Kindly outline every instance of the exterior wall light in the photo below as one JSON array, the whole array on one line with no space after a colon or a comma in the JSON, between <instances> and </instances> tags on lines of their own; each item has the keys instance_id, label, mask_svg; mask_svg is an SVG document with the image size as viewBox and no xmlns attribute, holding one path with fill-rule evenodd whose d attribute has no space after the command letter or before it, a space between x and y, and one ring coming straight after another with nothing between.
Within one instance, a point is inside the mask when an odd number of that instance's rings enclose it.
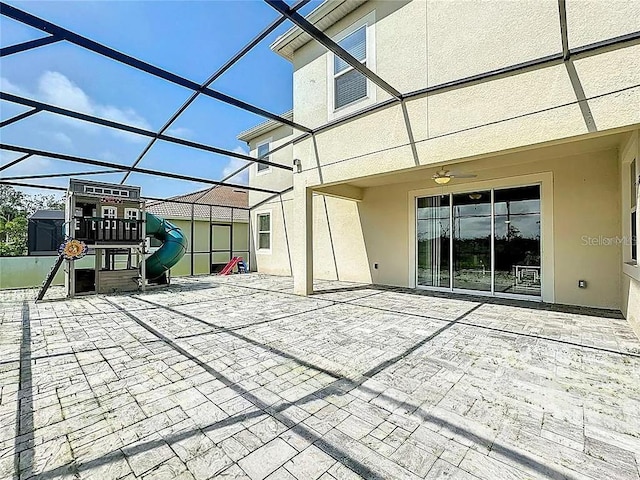
<instances>
[{"instance_id":1,"label":"exterior wall light","mask_svg":"<svg viewBox=\"0 0 640 480\"><path fill-rule=\"evenodd\" d=\"M301 160L296 158L294 159L293 160L293 164L296 168L296 173L301 173L302 169Z\"/></svg>"}]
</instances>

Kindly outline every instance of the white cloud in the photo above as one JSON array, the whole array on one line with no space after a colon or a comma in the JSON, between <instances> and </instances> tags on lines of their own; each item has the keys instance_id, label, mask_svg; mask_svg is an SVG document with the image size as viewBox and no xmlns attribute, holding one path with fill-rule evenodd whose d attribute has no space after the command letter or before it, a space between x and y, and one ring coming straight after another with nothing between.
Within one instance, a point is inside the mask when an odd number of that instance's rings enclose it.
<instances>
[{"instance_id":1,"label":"white cloud","mask_svg":"<svg viewBox=\"0 0 640 480\"><path fill-rule=\"evenodd\" d=\"M108 162L114 163L118 163L121 159L121 158L117 156L117 155L110 151L101 151L97 156L97 158Z\"/></svg>"},{"instance_id":2,"label":"white cloud","mask_svg":"<svg viewBox=\"0 0 640 480\"><path fill-rule=\"evenodd\" d=\"M176 127L166 130L169 135L178 137L183 138L189 138L193 135L193 131L191 129L184 127Z\"/></svg>"},{"instance_id":3,"label":"white cloud","mask_svg":"<svg viewBox=\"0 0 640 480\"><path fill-rule=\"evenodd\" d=\"M102 104L92 99L77 85L62 73L53 71L45 71L39 79L36 92L29 92L21 86L14 84L5 77L0 78L0 83L2 90L22 96L33 98L71 110L80 112L149 130L151 129L150 124L132 108L121 108L111 105ZM81 128L95 132L99 128L87 123L59 116L54 117L77 128ZM137 142L145 139L136 135L112 129L107 129L116 135L127 140Z\"/></svg>"},{"instance_id":4,"label":"white cloud","mask_svg":"<svg viewBox=\"0 0 640 480\"><path fill-rule=\"evenodd\" d=\"M72 82L64 75L58 72L46 71L40 78L38 82L38 91L43 101L73 110L93 114L95 109L85 92Z\"/></svg>"},{"instance_id":5,"label":"white cloud","mask_svg":"<svg viewBox=\"0 0 640 480\"><path fill-rule=\"evenodd\" d=\"M58 72L48 71L39 78L38 89L40 94L44 101L63 107L92 115L135 126L146 129L150 129L149 123L132 109L128 108L123 109L110 105L103 105L93 100L79 87L63 74Z\"/></svg>"},{"instance_id":6,"label":"white cloud","mask_svg":"<svg viewBox=\"0 0 640 480\"><path fill-rule=\"evenodd\" d=\"M229 158L228 162L224 169L222 173L223 177L231 174L235 171L250 162L237 158ZM227 180L235 183L247 184L249 175L248 174L248 168L247 168L241 172L233 177ZM234 152L243 154L247 155L249 153L241 147L237 147L233 149Z\"/></svg>"},{"instance_id":7,"label":"white cloud","mask_svg":"<svg viewBox=\"0 0 640 480\"><path fill-rule=\"evenodd\" d=\"M23 89L17 85L13 84L11 81L4 77L0 77L0 90L4 92L10 93L21 96L26 96L27 92Z\"/></svg>"},{"instance_id":8,"label":"white cloud","mask_svg":"<svg viewBox=\"0 0 640 480\"><path fill-rule=\"evenodd\" d=\"M70 137L64 133L60 132L54 132L51 136L52 139L59 144L65 147L69 148L73 148L73 143Z\"/></svg>"}]
</instances>

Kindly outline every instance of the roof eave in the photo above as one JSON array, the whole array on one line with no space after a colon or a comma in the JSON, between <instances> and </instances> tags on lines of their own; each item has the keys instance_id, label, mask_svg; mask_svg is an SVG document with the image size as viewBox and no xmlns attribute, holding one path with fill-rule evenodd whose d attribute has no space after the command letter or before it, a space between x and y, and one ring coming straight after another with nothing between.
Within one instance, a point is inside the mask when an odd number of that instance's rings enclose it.
<instances>
[{"instance_id":1,"label":"roof eave","mask_svg":"<svg viewBox=\"0 0 640 480\"><path fill-rule=\"evenodd\" d=\"M238 134L237 137L238 140L243 141L247 143L253 139L264 134L276 129L284 125L284 124L274 120L269 120L248 129ZM291 110L281 115L282 117L288 120L293 120L293 111Z\"/></svg>"},{"instance_id":2,"label":"roof eave","mask_svg":"<svg viewBox=\"0 0 640 480\"><path fill-rule=\"evenodd\" d=\"M368 0L326 0L306 16L306 19L320 29L325 30L350 13ZM295 25L279 37L270 45L271 50L289 61L292 61L294 52L303 45L312 40L311 36Z\"/></svg>"}]
</instances>

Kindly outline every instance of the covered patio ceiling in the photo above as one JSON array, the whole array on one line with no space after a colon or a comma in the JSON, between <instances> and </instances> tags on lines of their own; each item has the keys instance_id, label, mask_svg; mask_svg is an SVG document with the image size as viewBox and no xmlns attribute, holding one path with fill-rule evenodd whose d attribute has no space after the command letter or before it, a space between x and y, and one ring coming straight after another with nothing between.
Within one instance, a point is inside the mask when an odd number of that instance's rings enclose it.
<instances>
[{"instance_id":1,"label":"covered patio ceiling","mask_svg":"<svg viewBox=\"0 0 640 480\"><path fill-rule=\"evenodd\" d=\"M557 158L597 151L619 148L628 137L629 132L620 132L616 133L608 133L595 137L586 134L583 138L573 138L550 145L534 145L512 151L505 151L469 158L461 159L454 162L447 162L401 170L393 173L364 176L358 179L350 179L347 183L327 185L327 190L336 185L347 185L359 188L377 187L386 185L415 182L420 178L432 182L431 176L442 168L451 168L452 170L464 172L471 171L479 176L484 172L490 170L498 170L503 167L531 161L530 151L535 150L537 160ZM473 162L472 166L466 166L467 162Z\"/></svg>"}]
</instances>

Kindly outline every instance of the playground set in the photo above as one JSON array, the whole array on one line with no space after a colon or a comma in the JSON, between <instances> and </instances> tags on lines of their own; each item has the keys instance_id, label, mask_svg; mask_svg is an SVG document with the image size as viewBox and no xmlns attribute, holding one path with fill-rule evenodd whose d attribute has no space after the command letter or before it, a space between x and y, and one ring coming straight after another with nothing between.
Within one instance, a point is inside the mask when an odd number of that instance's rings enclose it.
<instances>
[{"instance_id":1,"label":"playground set","mask_svg":"<svg viewBox=\"0 0 640 480\"><path fill-rule=\"evenodd\" d=\"M170 222L145 210L145 201L140 195L140 187L71 179L65 199L65 240L58 249L58 256L37 295L37 301L42 300L59 269L64 265L65 291L68 299L79 294L108 293L119 291L144 291L148 284L168 284L170 280L170 269L187 253L188 241L182 230ZM233 257L219 274L228 275L234 272L247 273L248 269L242 257ZM75 261L93 252L95 260L93 268L77 268ZM153 238L161 243L158 249L151 253L149 238Z\"/></svg>"}]
</instances>

